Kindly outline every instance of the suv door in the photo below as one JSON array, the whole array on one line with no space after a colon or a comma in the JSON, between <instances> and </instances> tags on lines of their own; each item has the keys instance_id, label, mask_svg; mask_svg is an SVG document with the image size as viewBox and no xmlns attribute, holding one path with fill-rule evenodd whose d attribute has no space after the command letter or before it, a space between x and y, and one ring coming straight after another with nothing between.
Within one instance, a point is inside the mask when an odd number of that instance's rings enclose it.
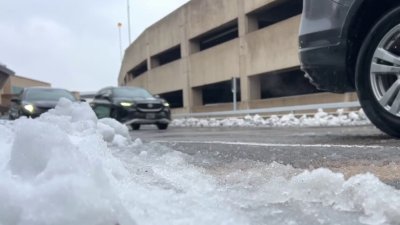
<instances>
[{"instance_id":1,"label":"suv door","mask_svg":"<svg viewBox=\"0 0 400 225\"><path fill-rule=\"evenodd\" d=\"M106 89L101 89L95 97L91 105L96 115L99 119L104 118L110 117L111 110L112 106L112 102L110 98L111 98L112 90L109 88L104 88ZM109 96L108 98L104 96Z\"/></svg>"}]
</instances>

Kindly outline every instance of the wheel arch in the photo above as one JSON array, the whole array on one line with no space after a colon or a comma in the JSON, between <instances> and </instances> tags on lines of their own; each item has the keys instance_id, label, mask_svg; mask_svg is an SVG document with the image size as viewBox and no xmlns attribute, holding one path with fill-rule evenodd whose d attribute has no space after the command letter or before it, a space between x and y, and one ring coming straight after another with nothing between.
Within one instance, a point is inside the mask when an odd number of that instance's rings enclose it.
<instances>
[{"instance_id":1,"label":"wheel arch","mask_svg":"<svg viewBox=\"0 0 400 225\"><path fill-rule=\"evenodd\" d=\"M347 45L346 61L348 62L347 69L348 80L353 87L355 87L355 71L358 55L360 51L362 44L369 32L376 23L389 11L395 8L400 6L400 1L390 0L382 0L378 1L374 0L355 0L352 4L348 16L353 19L347 20L344 26L343 33L342 35L346 41Z\"/></svg>"}]
</instances>

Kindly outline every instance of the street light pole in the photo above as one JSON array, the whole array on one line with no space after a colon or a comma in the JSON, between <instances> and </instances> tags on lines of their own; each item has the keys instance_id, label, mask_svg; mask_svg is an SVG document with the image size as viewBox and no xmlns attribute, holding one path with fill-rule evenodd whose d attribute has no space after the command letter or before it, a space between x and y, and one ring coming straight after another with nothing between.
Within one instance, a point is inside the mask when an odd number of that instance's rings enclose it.
<instances>
[{"instance_id":1,"label":"street light pole","mask_svg":"<svg viewBox=\"0 0 400 225\"><path fill-rule=\"evenodd\" d=\"M128 34L129 46L131 43L131 29L130 14L130 0L127 0L127 15L128 19L127 17L128 21Z\"/></svg>"},{"instance_id":2,"label":"street light pole","mask_svg":"<svg viewBox=\"0 0 400 225\"><path fill-rule=\"evenodd\" d=\"M121 63L123 59L122 50L122 40L121 33L122 23L120 22L116 25L118 26L119 36L119 41L120 53L120 57Z\"/></svg>"}]
</instances>

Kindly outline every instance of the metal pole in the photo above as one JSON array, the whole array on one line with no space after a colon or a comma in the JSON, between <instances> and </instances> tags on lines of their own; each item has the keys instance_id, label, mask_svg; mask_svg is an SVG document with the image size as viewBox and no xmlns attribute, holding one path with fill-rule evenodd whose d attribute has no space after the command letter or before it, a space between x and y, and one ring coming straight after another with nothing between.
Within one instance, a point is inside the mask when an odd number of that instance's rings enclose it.
<instances>
[{"instance_id":1,"label":"metal pole","mask_svg":"<svg viewBox=\"0 0 400 225\"><path fill-rule=\"evenodd\" d=\"M232 85L233 101L233 111L237 111L237 82L235 77L233 77L232 80Z\"/></svg>"},{"instance_id":2,"label":"metal pole","mask_svg":"<svg viewBox=\"0 0 400 225\"><path fill-rule=\"evenodd\" d=\"M130 0L127 0L127 15L128 19L127 17L128 21L128 34L129 46L131 43L131 29L130 14Z\"/></svg>"},{"instance_id":3,"label":"metal pole","mask_svg":"<svg viewBox=\"0 0 400 225\"><path fill-rule=\"evenodd\" d=\"M119 41L120 53L120 57L121 63L123 59L122 48L122 42L121 31L122 23L119 22L117 25L118 25L119 37Z\"/></svg>"}]
</instances>

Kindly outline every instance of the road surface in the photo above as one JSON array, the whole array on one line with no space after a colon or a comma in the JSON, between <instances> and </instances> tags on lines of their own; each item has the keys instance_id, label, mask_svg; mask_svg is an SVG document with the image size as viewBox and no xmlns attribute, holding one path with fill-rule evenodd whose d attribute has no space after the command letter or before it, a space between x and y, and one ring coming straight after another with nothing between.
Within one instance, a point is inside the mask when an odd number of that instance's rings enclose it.
<instances>
[{"instance_id":1,"label":"road surface","mask_svg":"<svg viewBox=\"0 0 400 225\"><path fill-rule=\"evenodd\" d=\"M209 163L202 166L209 168L226 168L242 160L242 166L251 167L252 162L262 162L268 164L275 162L285 165L289 165L295 168L304 169L328 168L335 172L341 172L347 177L362 173L370 172L379 177L382 181L400 189L400 141L392 138L382 133L372 126L332 127L300 128L171 128L166 131L159 131L154 127L148 126L139 131L133 131L131 136L140 138L145 143L157 143L168 146L176 150L197 157ZM244 160L250 165L243 165Z\"/></svg>"}]
</instances>

